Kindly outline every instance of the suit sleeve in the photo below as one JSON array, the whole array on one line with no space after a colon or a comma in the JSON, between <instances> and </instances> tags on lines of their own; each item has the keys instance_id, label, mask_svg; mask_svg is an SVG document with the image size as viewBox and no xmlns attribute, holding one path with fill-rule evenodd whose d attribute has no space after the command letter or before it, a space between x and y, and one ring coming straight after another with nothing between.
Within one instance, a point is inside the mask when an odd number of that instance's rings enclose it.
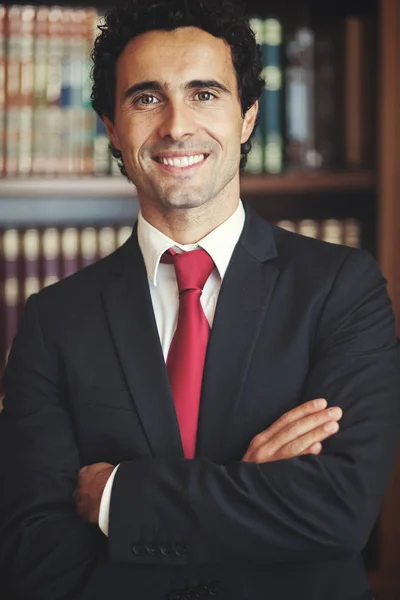
<instances>
[{"instance_id":1,"label":"suit sleeve","mask_svg":"<svg viewBox=\"0 0 400 600\"><path fill-rule=\"evenodd\" d=\"M0 563L13 594L21 600L60 600L66 598L80 599L82 590L89 591L91 579L104 558L102 535L97 527L86 524L75 515L73 495L80 466L80 459L63 391L62 370L56 351L48 352L42 336L38 317L37 296L33 296L28 300L22 321L11 351L4 381L5 394L4 409L0 416Z\"/></svg>"},{"instance_id":2,"label":"suit sleeve","mask_svg":"<svg viewBox=\"0 0 400 600\"><path fill-rule=\"evenodd\" d=\"M112 491L109 534L111 559L133 563L164 564L171 549L177 549L170 560L176 564L193 564L214 561L312 561L357 554L364 547L380 509L394 463L400 419L400 359L391 304L386 291L386 283L375 261L364 251L351 251L338 270L320 313L311 367L302 392L301 402L318 397L326 397L330 405L340 405L344 412L339 433L325 442L323 455L297 457L290 460L261 464L236 462L228 465L215 464L204 458L192 460L144 460L122 463L116 475Z\"/></svg>"}]
</instances>

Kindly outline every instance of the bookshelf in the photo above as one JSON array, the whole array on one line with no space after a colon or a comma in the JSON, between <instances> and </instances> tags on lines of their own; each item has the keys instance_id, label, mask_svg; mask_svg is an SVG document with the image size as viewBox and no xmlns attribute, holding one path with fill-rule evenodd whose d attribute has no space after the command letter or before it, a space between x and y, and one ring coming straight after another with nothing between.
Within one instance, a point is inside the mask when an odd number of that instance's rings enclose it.
<instances>
[{"instance_id":1,"label":"bookshelf","mask_svg":"<svg viewBox=\"0 0 400 600\"><path fill-rule=\"evenodd\" d=\"M358 101L363 110L362 118L365 125L365 138L362 143L366 153L361 166L349 168L342 164L334 168L308 169L288 169L276 174L246 174L242 176L241 193L265 218L275 221L282 219L321 218L343 219L347 217L360 219L363 229L362 244L376 255L387 280L397 319L400 334L400 115L400 0L329 0L323 3L313 0L303 0L294 6L288 1L271 0L267 9L290 25L298 20L307 19L325 26L327 22L340 23L347 17L363 15L373 24L374 37L368 57L368 85L372 85L370 97L361 96ZM120 176L35 176L0 178L0 229L39 227L100 227L129 225L137 215L138 205L135 189ZM400 598L400 521L397 508L400 502L400 460L399 456L381 516L379 567L369 574L377 600L392 600ZM260 0L249 0L248 13L265 16L265 3ZM354 129L354 123L347 121L348 144L357 143L361 125ZM61 0L59 6L89 6L88 2L75 0L68 2ZM336 133L340 147L346 144L346 137L338 124ZM349 111L357 112L357 106L342 101ZM51 4L34 0L28 4L35 6ZM97 7L107 6L105 0L98 0ZM343 86L350 74L342 73ZM362 58L355 53L355 66ZM345 123L345 116L341 115L340 123ZM357 96L357 88L350 100Z\"/></svg>"}]
</instances>

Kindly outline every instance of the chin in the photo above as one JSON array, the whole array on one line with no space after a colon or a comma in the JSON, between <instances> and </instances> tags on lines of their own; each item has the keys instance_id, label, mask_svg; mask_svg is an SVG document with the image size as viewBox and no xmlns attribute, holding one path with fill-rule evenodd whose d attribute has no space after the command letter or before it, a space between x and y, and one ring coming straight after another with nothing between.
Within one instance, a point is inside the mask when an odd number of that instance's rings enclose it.
<instances>
[{"instance_id":1,"label":"chin","mask_svg":"<svg viewBox=\"0 0 400 600\"><path fill-rule=\"evenodd\" d=\"M181 197L174 196L166 198L162 201L162 204L169 209L178 209L185 210L202 206L208 202L208 198L200 197L196 197L193 195L186 195Z\"/></svg>"}]
</instances>

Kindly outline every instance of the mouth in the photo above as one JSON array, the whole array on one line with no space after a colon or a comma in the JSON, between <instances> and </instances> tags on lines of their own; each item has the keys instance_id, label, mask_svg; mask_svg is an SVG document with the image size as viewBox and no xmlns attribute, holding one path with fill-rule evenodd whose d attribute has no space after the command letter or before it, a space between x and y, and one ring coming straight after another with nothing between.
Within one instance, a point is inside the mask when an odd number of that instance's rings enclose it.
<instances>
[{"instance_id":1,"label":"mouth","mask_svg":"<svg viewBox=\"0 0 400 600\"><path fill-rule=\"evenodd\" d=\"M197 155L192 155L164 157L154 157L153 160L164 170L175 173L184 172L198 168L202 166L206 161L209 155L210 154L199 154Z\"/></svg>"}]
</instances>

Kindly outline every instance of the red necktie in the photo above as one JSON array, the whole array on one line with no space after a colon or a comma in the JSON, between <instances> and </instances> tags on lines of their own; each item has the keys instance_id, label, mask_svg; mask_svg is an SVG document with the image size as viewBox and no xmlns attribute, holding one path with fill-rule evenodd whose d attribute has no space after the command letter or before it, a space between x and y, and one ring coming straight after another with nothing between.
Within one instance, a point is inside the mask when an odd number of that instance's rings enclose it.
<instances>
[{"instance_id":1,"label":"red necktie","mask_svg":"<svg viewBox=\"0 0 400 600\"><path fill-rule=\"evenodd\" d=\"M179 425L185 458L193 458L195 454L199 410L203 371L210 328L202 307L200 301L203 288L214 267L214 262L205 250L200 249L178 254L171 250L161 258L161 262L173 262L175 270L179 292L179 310L176 330L171 343L166 363L174 400L177 417Z\"/></svg>"}]
</instances>

